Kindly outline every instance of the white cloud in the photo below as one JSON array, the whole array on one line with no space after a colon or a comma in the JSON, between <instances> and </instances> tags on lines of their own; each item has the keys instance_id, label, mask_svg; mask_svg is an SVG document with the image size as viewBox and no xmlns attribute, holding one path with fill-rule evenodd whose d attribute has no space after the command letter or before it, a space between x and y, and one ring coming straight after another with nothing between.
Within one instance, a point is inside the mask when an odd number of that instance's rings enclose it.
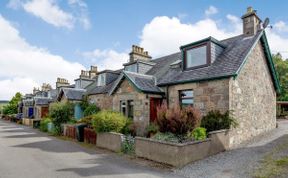
<instances>
[{"instance_id":1,"label":"white cloud","mask_svg":"<svg viewBox=\"0 0 288 178\"><path fill-rule=\"evenodd\" d=\"M153 18L151 22L145 25L142 31L140 38L141 39L140 46L144 47L151 54L155 57L172 53L179 51L179 46L190 43L207 37L212 36L218 39L221 39L235 35L237 35L238 27L234 24L230 24L234 27L233 31L228 31L224 28L220 28L217 26L217 22L211 19L207 18L199 21L193 24L186 23L182 23L179 18L175 17L160 16Z\"/></svg>"},{"instance_id":2,"label":"white cloud","mask_svg":"<svg viewBox=\"0 0 288 178\"><path fill-rule=\"evenodd\" d=\"M55 2L54 0L33 0L23 4L23 7L25 11L34 15L35 16L40 18L46 22L53 25L57 27L65 27L70 29L73 28L74 24L74 18L70 13L66 12L59 8L59 7Z\"/></svg>"},{"instance_id":3,"label":"white cloud","mask_svg":"<svg viewBox=\"0 0 288 178\"><path fill-rule=\"evenodd\" d=\"M12 26L10 22L5 19L0 15L0 78L5 80L0 80L0 84L1 92L0 99L8 99L14 94L16 90L25 93L29 91L30 93L35 85L40 86L44 82L54 85L57 77L63 77L68 79L72 83L75 78L79 76L80 70L85 69L82 65L78 63L74 63L67 61L60 56L51 54L50 52L42 48L37 47L31 45L24 40L20 35L18 30Z\"/></svg>"},{"instance_id":4,"label":"white cloud","mask_svg":"<svg viewBox=\"0 0 288 178\"><path fill-rule=\"evenodd\" d=\"M95 50L82 53L83 57L90 60L91 62L97 64L98 68L101 70L108 69L112 70L116 70L121 68L123 67L122 64L128 62L129 57L127 53L124 52L120 53L114 50L109 49L105 50L95 49Z\"/></svg>"},{"instance_id":5,"label":"white cloud","mask_svg":"<svg viewBox=\"0 0 288 178\"><path fill-rule=\"evenodd\" d=\"M205 15L208 16L215 14L219 13L218 12L218 9L217 8L213 6L209 6L209 8L205 10Z\"/></svg>"},{"instance_id":6,"label":"white cloud","mask_svg":"<svg viewBox=\"0 0 288 178\"><path fill-rule=\"evenodd\" d=\"M19 92L19 88L21 88L21 93L23 94L27 93L31 93L33 87L39 87L39 84L35 82L35 81L30 78L17 78L19 77L5 80L0 80L0 86L6 90L4 90L0 92L0 99L7 99L7 100L11 99L12 95L16 93L17 92ZM7 90L8 88L10 90Z\"/></svg>"},{"instance_id":7,"label":"white cloud","mask_svg":"<svg viewBox=\"0 0 288 178\"><path fill-rule=\"evenodd\" d=\"M62 27L70 29L74 28L76 22L78 22L82 25L84 29L89 29L91 26L90 20L88 16L88 9L87 5L84 1L80 0L68 0L68 5L74 10L73 12L69 12L65 11L58 6L58 1L54 0L31 0L27 1L21 0L10 0L6 7L8 7L16 10L22 7L26 12L31 14L41 19L47 23L52 25L56 27Z\"/></svg>"},{"instance_id":8,"label":"white cloud","mask_svg":"<svg viewBox=\"0 0 288 178\"><path fill-rule=\"evenodd\" d=\"M180 19L176 17L159 16L154 18L148 23L144 27L141 34L140 39L140 46L144 47L153 57L157 57L170 54L179 51L179 46L186 44L211 36L219 40L242 34L242 20L234 15L228 14L225 20L217 19L219 20L214 20L209 18L205 18L200 20L195 23L182 23ZM274 53L281 51L283 57L288 58L288 39L281 35L275 30L267 29L267 35L271 50ZM278 27L287 28L286 24L281 23Z\"/></svg>"},{"instance_id":9,"label":"white cloud","mask_svg":"<svg viewBox=\"0 0 288 178\"><path fill-rule=\"evenodd\" d=\"M280 21L276 22L273 26L274 28L280 32L288 32L288 28L287 24L283 21Z\"/></svg>"},{"instance_id":10,"label":"white cloud","mask_svg":"<svg viewBox=\"0 0 288 178\"><path fill-rule=\"evenodd\" d=\"M86 30L91 28L91 24L88 13L88 7L86 3L82 0L68 0L68 4L71 5L69 6L73 8L77 11L75 12L79 11L75 18L79 21L80 25L81 23L82 25Z\"/></svg>"}]
</instances>

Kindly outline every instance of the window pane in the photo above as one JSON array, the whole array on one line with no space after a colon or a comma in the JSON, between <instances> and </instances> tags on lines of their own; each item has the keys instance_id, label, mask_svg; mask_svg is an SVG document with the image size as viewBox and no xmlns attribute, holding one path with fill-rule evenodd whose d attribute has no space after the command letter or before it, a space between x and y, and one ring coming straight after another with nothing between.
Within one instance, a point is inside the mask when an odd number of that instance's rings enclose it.
<instances>
[{"instance_id":1,"label":"window pane","mask_svg":"<svg viewBox=\"0 0 288 178\"><path fill-rule=\"evenodd\" d=\"M106 76L104 72L102 75L101 73L98 77L97 85L100 86L106 85L105 84L105 76Z\"/></svg>"},{"instance_id":2,"label":"window pane","mask_svg":"<svg viewBox=\"0 0 288 178\"><path fill-rule=\"evenodd\" d=\"M193 97L193 91L191 90L185 90L187 91L183 91L179 92L181 93L181 98L189 98Z\"/></svg>"},{"instance_id":3,"label":"window pane","mask_svg":"<svg viewBox=\"0 0 288 178\"><path fill-rule=\"evenodd\" d=\"M127 66L125 68L126 71L134 72L137 72L137 65L135 64Z\"/></svg>"},{"instance_id":4,"label":"window pane","mask_svg":"<svg viewBox=\"0 0 288 178\"><path fill-rule=\"evenodd\" d=\"M132 118L133 120L134 108L134 106L133 108L134 104L133 100L128 100L128 118Z\"/></svg>"},{"instance_id":5,"label":"window pane","mask_svg":"<svg viewBox=\"0 0 288 178\"><path fill-rule=\"evenodd\" d=\"M193 99L182 99L182 106L185 105L193 105Z\"/></svg>"},{"instance_id":6,"label":"window pane","mask_svg":"<svg viewBox=\"0 0 288 178\"><path fill-rule=\"evenodd\" d=\"M202 65L207 63L207 49L206 51L207 47L205 46L201 46L203 47L194 48L186 51L186 67L188 68L196 66Z\"/></svg>"}]
</instances>

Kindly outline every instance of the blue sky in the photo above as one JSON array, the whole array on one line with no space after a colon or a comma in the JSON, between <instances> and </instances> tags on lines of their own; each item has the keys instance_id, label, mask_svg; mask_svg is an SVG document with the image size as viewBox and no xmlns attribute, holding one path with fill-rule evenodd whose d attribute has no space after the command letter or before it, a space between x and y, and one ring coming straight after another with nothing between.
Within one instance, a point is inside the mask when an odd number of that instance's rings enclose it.
<instances>
[{"instance_id":1,"label":"blue sky","mask_svg":"<svg viewBox=\"0 0 288 178\"><path fill-rule=\"evenodd\" d=\"M81 69L87 68L91 65L97 65L100 69L109 68L113 69L120 68L122 63L126 61L132 44L138 44L145 48L153 57L157 57L177 52L179 45L191 42L205 37L212 36L221 40L241 33L242 29L240 16L244 14L248 5L257 10L259 17L263 19L269 17L274 29L267 31L272 52L282 51L284 57L288 57L286 45L288 41L288 18L286 10L288 5L287 1L273 0L275 1L261 0L248 1L214 0L146 0L142 1L138 0L64 0L2 0L0 4L0 12L2 24L0 20L0 40L5 41L7 45L0 43L0 87L5 89L0 95L0 99L8 99L15 91L28 92L34 86L39 86L43 82L53 83L59 75L69 79L71 83L79 74ZM5 51L1 53L1 46L5 46ZM50 72L42 72L46 69Z\"/></svg>"}]
</instances>

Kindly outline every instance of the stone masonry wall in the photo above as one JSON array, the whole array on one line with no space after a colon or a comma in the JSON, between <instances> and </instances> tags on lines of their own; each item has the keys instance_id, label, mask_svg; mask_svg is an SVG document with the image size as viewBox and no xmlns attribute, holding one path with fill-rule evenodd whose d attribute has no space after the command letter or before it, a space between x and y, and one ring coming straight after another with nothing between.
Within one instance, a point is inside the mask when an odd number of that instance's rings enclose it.
<instances>
[{"instance_id":1,"label":"stone masonry wall","mask_svg":"<svg viewBox=\"0 0 288 178\"><path fill-rule=\"evenodd\" d=\"M112 101L113 101L112 97L107 94L99 94L95 95L90 95L88 96L88 100L90 103L94 103L95 104L102 110L111 110L112 108Z\"/></svg>"},{"instance_id":2,"label":"stone masonry wall","mask_svg":"<svg viewBox=\"0 0 288 178\"><path fill-rule=\"evenodd\" d=\"M124 101L133 100L134 104L134 110L133 114L134 116L133 120L136 125L137 129L137 135L141 136L145 134L145 130L148 125L149 125L150 119L150 97L161 97L157 95L153 95L145 94L134 89L134 87L126 80L124 80L116 91L113 95L113 110L118 111L120 111L120 100ZM127 102L126 105L127 107Z\"/></svg>"},{"instance_id":3,"label":"stone masonry wall","mask_svg":"<svg viewBox=\"0 0 288 178\"><path fill-rule=\"evenodd\" d=\"M169 107L171 108L175 106L179 106L179 91L182 90L192 89L194 92L194 107L199 109L203 115L207 114L210 110L219 110L224 112L225 111L229 109L229 79L224 79L220 80L206 81L202 82L192 83L178 85L170 86L168 90L169 92Z\"/></svg>"},{"instance_id":4,"label":"stone masonry wall","mask_svg":"<svg viewBox=\"0 0 288 178\"><path fill-rule=\"evenodd\" d=\"M134 114L133 112L134 117L133 119L135 124L138 126L138 131L137 131L139 135L143 135L146 127L149 125L149 118L150 120L149 113L149 99L146 99L146 95L144 93L140 93L133 88L133 86L131 86L127 80L124 80L116 91L113 96L113 110L118 111L120 111L120 101L123 100L123 101L132 100L134 101Z\"/></svg>"},{"instance_id":5,"label":"stone masonry wall","mask_svg":"<svg viewBox=\"0 0 288 178\"><path fill-rule=\"evenodd\" d=\"M258 43L251 53L243 67L238 76L235 80L233 79L230 80L230 109L234 111L235 118L238 120L239 126L231 131L230 145L232 146L240 143L254 136L264 132L272 129L276 127L276 95L265 57L264 52L260 43Z\"/></svg>"}]
</instances>

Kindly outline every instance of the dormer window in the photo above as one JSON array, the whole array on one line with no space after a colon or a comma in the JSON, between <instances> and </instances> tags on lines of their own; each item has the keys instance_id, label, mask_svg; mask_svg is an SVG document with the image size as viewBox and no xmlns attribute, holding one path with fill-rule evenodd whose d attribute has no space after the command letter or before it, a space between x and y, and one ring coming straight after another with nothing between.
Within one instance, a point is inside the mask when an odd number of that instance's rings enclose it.
<instances>
[{"instance_id":1,"label":"dormer window","mask_svg":"<svg viewBox=\"0 0 288 178\"><path fill-rule=\"evenodd\" d=\"M134 64L125 66L125 71L133 72L137 73L138 72L137 67L138 69L137 64L137 63Z\"/></svg>"},{"instance_id":2,"label":"dormer window","mask_svg":"<svg viewBox=\"0 0 288 178\"><path fill-rule=\"evenodd\" d=\"M103 74L98 75L97 86L104 86L106 81L106 74L105 73L101 73Z\"/></svg>"},{"instance_id":3,"label":"dormer window","mask_svg":"<svg viewBox=\"0 0 288 178\"><path fill-rule=\"evenodd\" d=\"M207 56L207 45L205 44L206 45L199 46L189 49L186 50L186 63L185 67L188 68L199 66L206 65L208 63Z\"/></svg>"},{"instance_id":4,"label":"dormer window","mask_svg":"<svg viewBox=\"0 0 288 178\"><path fill-rule=\"evenodd\" d=\"M184 65L185 69L191 69L201 67L203 67L209 64L210 64L210 56L208 55L209 51L210 51L208 47L208 43L207 43L191 47L184 50Z\"/></svg>"},{"instance_id":5,"label":"dormer window","mask_svg":"<svg viewBox=\"0 0 288 178\"><path fill-rule=\"evenodd\" d=\"M180 48L182 52L183 67L183 70L189 70L207 66L211 65L222 52L225 47L222 43L215 39L211 37L198 41L180 47Z\"/></svg>"}]
</instances>

